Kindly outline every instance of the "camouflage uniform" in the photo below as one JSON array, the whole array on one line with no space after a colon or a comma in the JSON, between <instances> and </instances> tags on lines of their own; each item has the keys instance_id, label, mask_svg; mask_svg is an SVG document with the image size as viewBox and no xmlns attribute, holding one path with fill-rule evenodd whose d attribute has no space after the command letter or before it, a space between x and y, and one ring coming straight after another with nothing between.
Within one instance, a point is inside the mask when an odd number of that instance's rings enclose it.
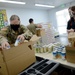
<instances>
[{"instance_id":1,"label":"camouflage uniform","mask_svg":"<svg viewBox=\"0 0 75 75\"><path fill-rule=\"evenodd\" d=\"M33 34L37 33L36 32L37 25L35 24L31 24L26 27L33 33L31 34Z\"/></svg>"},{"instance_id":2,"label":"camouflage uniform","mask_svg":"<svg viewBox=\"0 0 75 75\"><path fill-rule=\"evenodd\" d=\"M16 40L18 35L24 34L25 39L28 40L32 37L32 34L25 26L21 25L20 26L17 32L16 33L13 29L12 30L10 26L8 26L4 28L0 31L0 44L4 41L8 41L10 44L15 43L15 39Z\"/></svg>"}]
</instances>

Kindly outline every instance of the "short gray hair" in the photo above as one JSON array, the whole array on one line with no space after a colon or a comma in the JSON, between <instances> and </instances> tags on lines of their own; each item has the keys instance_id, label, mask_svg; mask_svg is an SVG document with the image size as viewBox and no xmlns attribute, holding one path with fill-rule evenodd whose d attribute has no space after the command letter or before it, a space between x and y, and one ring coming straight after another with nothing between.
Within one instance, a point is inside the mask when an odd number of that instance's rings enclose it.
<instances>
[{"instance_id":1,"label":"short gray hair","mask_svg":"<svg viewBox=\"0 0 75 75\"><path fill-rule=\"evenodd\" d=\"M20 22L20 18L16 15L13 15L10 17L10 21L15 20L17 17Z\"/></svg>"}]
</instances>

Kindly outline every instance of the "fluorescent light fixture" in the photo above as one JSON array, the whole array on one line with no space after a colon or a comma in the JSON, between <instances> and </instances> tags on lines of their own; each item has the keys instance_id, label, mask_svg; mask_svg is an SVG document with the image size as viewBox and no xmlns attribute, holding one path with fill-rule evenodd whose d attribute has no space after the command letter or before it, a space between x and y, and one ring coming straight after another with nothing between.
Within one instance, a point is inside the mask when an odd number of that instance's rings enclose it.
<instances>
[{"instance_id":1,"label":"fluorescent light fixture","mask_svg":"<svg viewBox=\"0 0 75 75\"><path fill-rule=\"evenodd\" d=\"M46 7L54 8L56 6L52 6L40 4L35 4L35 6Z\"/></svg>"},{"instance_id":2,"label":"fluorescent light fixture","mask_svg":"<svg viewBox=\"0 0 75 75\"><path fill-rule=\"evenodd\" d=\"M4 0L0 0L0 2L8 3L19 4L27 4L24 2L14 1Z\"/></svg>"}]
</instances>

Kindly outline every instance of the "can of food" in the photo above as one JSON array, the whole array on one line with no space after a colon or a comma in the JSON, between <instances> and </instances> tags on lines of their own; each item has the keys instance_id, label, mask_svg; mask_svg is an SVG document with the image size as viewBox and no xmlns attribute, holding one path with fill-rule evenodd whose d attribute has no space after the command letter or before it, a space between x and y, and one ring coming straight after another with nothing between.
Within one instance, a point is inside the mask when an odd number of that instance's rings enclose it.
<instances>
[{"instance_id":1,"label":"can of food","mask_svg":"<svg viewBox=\"0 0 75 75\"><path fill-rule=\"evenodd\" d=\"M36 53L39 53L39 49L40 48L36 47Z\"/></svg>"},{"instance_id":2,"label":"can of food","mask_svg":"<svg viewBox=\"0 0 75 75\"><path fill-rule=\"evenodd\" d=\"M46 51L46 46L44 44L43 49L43 53L47 52Z\"/></svg>"},{"instance_id":3,"label":"can of food","mask_svg":"<svg viewBox=\"0 0 75 75\"><path fill-rule=\"evenodd\" d=\"M59 47L58 50L58 58L61 58L62 47Z\"/></svg>"},{"instance_id":4,"label":"can of food","mask_svg":"<svg viewBox=\"0 0 75 75\"><path fill-rule=\"evenodd\" d=\"M40 47L40 53L43 53L43 49L44 48Z\"/></svg>"},{"instance_id":5,"label":"can of food","mask_svg":"<svg viewBox=\"0 0 75 75\"><path fill-rule=\"evenodd\" d=\"M66 52L61 52L62 58L62 60L65 60L66 56Z\"/></svg>"},{"instance_id":6,"label":"can of food","mask_svg":"<svg viewBox=\"0 0 75 75\"><path fill-rule=\"evenodd\" d=\"M61 53L63 61L64 59L65 61L66 55L66 51L64 46L63 49Z\"/></svg>"},{"instance_id":7,"label":"can of food","mask_svg":"<svg viewBox=\"0 0 75 75\"><path fill-rule=\"evenodd\" d=\"M57 58L57 50L53 51L53 57L54 59Z\"/></svg>"}]
</instances>

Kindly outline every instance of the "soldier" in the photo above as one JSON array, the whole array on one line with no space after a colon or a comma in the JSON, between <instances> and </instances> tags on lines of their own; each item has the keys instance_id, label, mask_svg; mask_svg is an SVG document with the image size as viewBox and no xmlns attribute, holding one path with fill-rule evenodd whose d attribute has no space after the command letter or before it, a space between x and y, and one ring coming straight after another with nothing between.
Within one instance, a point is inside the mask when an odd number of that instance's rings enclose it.
<instances>
[{"instance_id":1,"label":"soldier","mask_svg":"<svg viewBox=\"0 0 75 75\"><path fill-rule=\"evenodd\" d=\"M42 25L34 24L32 17L31 19L30 17L29 22L30 23L27 27L34 35L36 32L36 28L42 28Z\"/></svg>"},{"instance_id":2,"label":"soldier","mask_svg":"<svg viewBox=\"0 0 75 75\"><path fill-rule=\"evenodd\" d=\"M20 18L16 15L12 15L10 18L10 25L5 27L2 29L1 28L0 35L0 40L1 48L4 49L8 46L11 46L9 45L15 43L16 39L20 39L22 43L26 38L26 40L30 40L30 39L32 36L32 34L25 26L20 24Z\"/></svg>"}]
</instances>

